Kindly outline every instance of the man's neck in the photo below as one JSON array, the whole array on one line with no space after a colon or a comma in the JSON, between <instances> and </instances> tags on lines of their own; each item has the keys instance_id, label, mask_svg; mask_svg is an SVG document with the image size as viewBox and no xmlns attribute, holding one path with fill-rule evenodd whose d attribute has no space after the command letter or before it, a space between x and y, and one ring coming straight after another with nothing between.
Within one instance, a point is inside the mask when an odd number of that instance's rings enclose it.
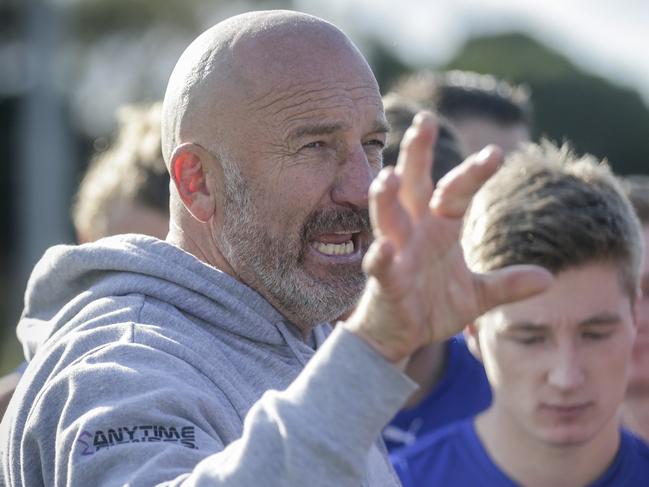
<instances>
[{"instance_id":1,"label":"man's neck","mask_svg":"<svg viewBox=\"0 0 649 487\"><path fill-rule=\"evenodd\" d=\"M621 416L622 422L626 428L630 430L637 435L641 436L645 441L649 441L649 394L638 394L634 395L627 395L621 409Z\"/></svg>"},{"instance_id":2,"label":"man's neck","mask_svg":"<svg viewBox=\"0 0 649 487\"><path fill-rule=\"evenodd\" d=\"M600 477L612 463L619 448L620 437L618 419L614 417L592 438L588 442L577 445L556 446L541 442L515 424L510 415L493 406L488 410L477 417L475 426L479 437L484 447L495 464L507 475L521 485L533 485L539 487L568 487L588 485Z\"/></svg>"}]
</instances>

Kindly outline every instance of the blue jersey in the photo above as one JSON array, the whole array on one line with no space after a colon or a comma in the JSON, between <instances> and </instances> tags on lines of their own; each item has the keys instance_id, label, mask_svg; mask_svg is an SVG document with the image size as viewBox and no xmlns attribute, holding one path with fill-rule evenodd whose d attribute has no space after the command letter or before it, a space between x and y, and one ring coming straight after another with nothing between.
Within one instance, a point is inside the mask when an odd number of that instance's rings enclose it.
<instances>
[{"instance_id":1,"label":"blue jersey","mask_svg":"<svg viewBox=\"0 0 649 487\"><path fill-rule=\"evenodd\" d=\"M446 342L446 361L444 373L434 388L418 406L403 410L397 414L383 432L383 438L389 451L393 451L404 446L413 444L418 437L454 422L473 416L486 409L491 403L491 390L482 365L470 352L462 335L457 335Z\"/></svg>"},{"instance_id":2,"label":"blue jersey","mask_svg":"<svg viewBox=\"0 0 649 487\"><path fill-rule=\"evenodd\" d=\"M461 487L483 485L491 487L520 487L494 464L477 436L474 426L474 417L451 425L422 438L413 446L401 449L391 454L391 459L404 487L438 486L451 487ZM627 431L622 430L620 446L612 464L590 487L645 487L649 485L649 445Z\"/></svg>"}]
</instances>

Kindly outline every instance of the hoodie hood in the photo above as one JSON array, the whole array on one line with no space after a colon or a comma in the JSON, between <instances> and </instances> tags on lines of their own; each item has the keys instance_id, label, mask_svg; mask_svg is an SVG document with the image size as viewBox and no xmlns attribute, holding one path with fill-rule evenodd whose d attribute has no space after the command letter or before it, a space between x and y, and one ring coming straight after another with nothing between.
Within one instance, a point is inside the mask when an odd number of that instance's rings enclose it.
<instances>
[{"instance_id":1,"label":"hoodie hood","mask_svg":"<svg viewBox=\"0 0 649 487\"><path fill-rule=\"evenodd\" d=\"M255 291L223 272L211 267L185 251L164 241L141 235L120 235L81 245L59 245L49 249L35 267L27 285L24 310L17 328L18 337L22 344L26 358L30 360L43 343L93 301L106 297L139 294L167 303L189 317L193 317L253 341L274 345L288 342L293 349L299 340L297 330L267 301ZM237 316L244 319L218 319L225 315Z\"/></svg>"}]
</instances>

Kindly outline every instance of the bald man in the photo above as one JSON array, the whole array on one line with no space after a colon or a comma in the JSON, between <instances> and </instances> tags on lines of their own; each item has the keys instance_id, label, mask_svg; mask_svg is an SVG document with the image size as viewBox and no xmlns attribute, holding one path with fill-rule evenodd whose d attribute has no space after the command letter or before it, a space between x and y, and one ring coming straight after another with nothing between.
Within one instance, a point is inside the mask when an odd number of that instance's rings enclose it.
<instances>
[{"instance_id":1,"label":"bald man","mask_svg":"<svg viewBox=\"0 0 649 487\"><path fill-rule=\"evenodd\" d=\"M368 197L368 187L379 171L387 126L376 82L365 60L348 38L331 24L304 14L282 11L249 13L223 21L196 39L182 56L171 77L163 106L163 151L172 179L170 234L166 241L136 236L111 238L79 247L60 246L49 250L35 269L27 288L25 309L18 330L30 363L2 424L2 465L7 486L63 485L398 486L379 438L380 431L415 388L400 370L411 353L425 343L446 338L491 306L542 291L552 278L539 268L508 269L488 276L469 273L457 240L462 216L474 192L497 169L499 152L491 148L465 162L433 191L430 179L435 123L431 115L419 115L405 139L397 167L379 174ZM361 299L352 315L332 332L328 322ZM372 242L368 213L372 218L376 239Z\"/></svg>"}]
</instances>

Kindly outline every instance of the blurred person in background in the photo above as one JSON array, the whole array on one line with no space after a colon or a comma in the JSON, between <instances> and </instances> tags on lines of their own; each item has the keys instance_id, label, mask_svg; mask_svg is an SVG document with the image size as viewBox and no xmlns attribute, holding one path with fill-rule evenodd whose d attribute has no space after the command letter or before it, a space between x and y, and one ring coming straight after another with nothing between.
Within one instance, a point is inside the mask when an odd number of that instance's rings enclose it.
<instances>
[{"instance_id":1,"label":"blurred person in background","mask_svg":"<svg viewBox=\"0 0 649 487\"><path fill-rule=\"evenodd\" d=\"M623 185L642 225L645 245L644 263L642 268L641 281L642 296L640 303L637 319L638 330L633 351L631 373L626 397L622 407L623 424L649 442L649 175L633 175L622 178Z\"/></svg>"},{"instance_id":2,"label":"blurred person in background","mask_svg":"<svg viewBox=\"0 0 649 487\"><path fill-rule=\"evenodd\" d=\"M466 331L470 348L483 363L493 390L493 404L483 413L420 438L415 445L395 452L392 459L405 487L431 485L455 486L486 485L491 487L534 486L643 486L649 478L649 445L620 426L618 412L626 393L638 315L643 239L641 225L620 184L608 167L591 156L576 157L566 148L544 143L512 154L474 198L464 222L462 245L468 265L476 272L485 272L511 265L524 263L542 265L556 276L553 284L544 293L519 302L499 306L469 324Z\"/></svg>"},{"instance_id":3,"label":"blurred person in background","mask_svg":"<svg viewBox=\"0 0 649 487\"><path fill-rule=\"evenodd\" d=\"M468 350L463 335L460 334L442 343L432 343L416 351L409 360L405 370L406 374L418 384L419 388L408 400L404 407L383 431L383 438L389 451L415 443L418 437L449 423L475 415L488 407L491 400L491 391L482 365ZM415 115L422 108L419 104L394 93L390 93L384 97L385 112L390 128L384 153L384 165L396 165L400 144ZM433 183L437 184L444 175L461 163L465 157L455 130L451 124L440 116L438 134L434 149Z\"/></svg>"},{"instance_id":4,"label":"blurred person in background","mask_svg":"<svg viewBox=\"0 0 649 487\"><path fill-rule=\"evenodd\" d=\"M164 239L168 231L169 213L169 174L164 163L161 150L160 131L161 101L151 104L132 104L121 107L117 114L118 125L115 138L108 149L95 155L81 181L72 211L72 218L78 242L85 243L112 235L127 233L139 233ZM22 363L15 371L0 378L0 418L2 418L26 365Z\"/></svg>"},{"instance_id":5,"label":"blurred person in background","mask_svg":"<svg viewBox=\"0 0 649 487\"><path fill-rule=\"evenodd\" d=\"M472 195L496 169L502 158L493 147L465 161L434 189L430 176L436 127L433 115L419 114L405 137L396 168L381 168L387 125L376 79L360 52L338 28L320 19L291 11L264 11L234 16L205 31L183 52L171 76L163 104L162 149L173 183L170 198L170 230L166 241L135 235L110 237L82 246L58 246L49 250L31 274L20 329L32 358L0 427L2 466L9 485L195 485L398 486L379 433L416 387L401 371L410 354L429 342L453 337L463 325L493 307L544 291L553 277L536 266L519 266L480 276L467 269L458 241L462 218ZM328 323L358 302L352 314L332 331Z\"/></svg>"},{"instance_id":6,"label":"blurred person in background","mask_svg":"<svg viewBox=\"0 0 649 487\"><path fill-rule=\"evenodd\" d=\"M390 130L387 136L386 145L383 151L383 166L395 166L398 158L400 144L415 115L426 108L418 103L403 97L396 93L390 91L383 99L385 114L390 126ZM464 152L459 139L459 135L452 124L441 115L436 114L438 121L438 133L434 149L435 164L433 165L432 176L435 185L447 173L465 159L468 153Z\"/></svg>"},{"instance_id":7,"label":"blurred person in background","mask_svg":"<svg viewBox=\"0 0 649 487\"><path fill-rule=\"evenodd\" d=\"M393 91L406 99L413 101L446 117L456 128L466 154L475 153L490 144L498 145L506 155L530 140L533 111L529 90L525 86L512 84L491 75L457 70L442 72L420 70L399 80Z\"/></svg>"},{"instance_id":8,"label":"blurred person in background","mask_svg":"<svg viewBox=\"0 0 649 487\"><path fill-rule=\"evenodd\" d=\"M116 138L107 150L96 155L82 179L72 212L74 226L79 243L91 242L110 235L137 233L164 239L167 235L169 222L169 174L162 158L160 135L161 101L151 104L126 105L120 108L117 113L118 125Z\"/></svg>"}]
</instances>

